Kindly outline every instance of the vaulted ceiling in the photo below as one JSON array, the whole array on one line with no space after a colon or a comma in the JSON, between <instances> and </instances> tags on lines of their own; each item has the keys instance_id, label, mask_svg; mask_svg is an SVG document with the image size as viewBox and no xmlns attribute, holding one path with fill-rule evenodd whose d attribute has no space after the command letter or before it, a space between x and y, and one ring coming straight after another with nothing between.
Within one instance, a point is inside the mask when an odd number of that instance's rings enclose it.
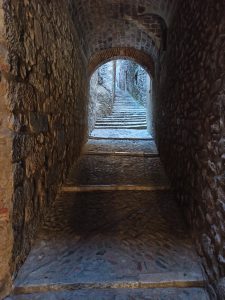
<instances>
[{"instance_id":1,"label":"vaulted ceiling","mask_svg":"<svg viewBox=\"0 0 225 300\"><path fill-rule=\"evenodd\" d=\"M131 47L151 55L153 59L157 58L159 49L164 47L166 35L166 28L170 23L176 4L177 0L68 0L73 20L78 31L85 55L88 59L98 51L110 48L119 47Z\"/></svg>"}]
</instances>

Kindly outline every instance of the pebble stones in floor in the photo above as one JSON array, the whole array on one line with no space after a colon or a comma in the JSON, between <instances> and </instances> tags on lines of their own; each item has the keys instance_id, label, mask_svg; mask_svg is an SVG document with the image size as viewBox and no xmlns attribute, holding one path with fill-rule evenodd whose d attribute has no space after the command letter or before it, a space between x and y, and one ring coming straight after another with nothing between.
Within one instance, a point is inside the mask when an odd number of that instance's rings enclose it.
<instances>
[{"instance_id":1,"label":"pebble stones in floor","mask_svg":"<svg viewBox=\"0 0 225 300\"><path fill-rule=\"evenodd\" d=\"M126 191L70 192L62 192L49 210L28 258L20 270L14 284L14 290L8 300L61 300L80 299L107 300L111 299L122 300L136 299L169 300L209 300L204 288L205 283L200 263L192 242L189 230L170 190L157 190L163 184L168 182L158 157L153 163L151 158L131 158L131 162L127 157L104 156L86 155L81 158L79 167L71 172L69 180L71 184L88 184L93 187L97 184L118 184L122 183L143 184L155 184L156 190L152 191ZM102 147L110 150L110 146L98 144L97 148ZM113 148L123 147L124 143ZM140 151L144 149L136 145Z\"/></svg>"}]
</instances>

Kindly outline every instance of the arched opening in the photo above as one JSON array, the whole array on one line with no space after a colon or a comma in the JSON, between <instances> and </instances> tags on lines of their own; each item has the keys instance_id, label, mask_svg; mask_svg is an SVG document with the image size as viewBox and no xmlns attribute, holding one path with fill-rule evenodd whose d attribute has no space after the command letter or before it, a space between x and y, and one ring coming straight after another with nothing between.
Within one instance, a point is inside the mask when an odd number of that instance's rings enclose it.
<instances>
[{"instance_id":1,"label":"arched opening","mask_svg":"<svg viewBox=\"0 0 225 300\"><path fill-rule=\"evenodd\" d=\"M92 73L90 78L89 99L88 126L89 136L102 137L106 136L121 137L152 137L152 111L151 107L152 95L151 91L152 81L151 77L146 69L132 59L117 58L103 63Z\"/></svg>"},{"instance_id":2,"label":"arched opening","mask_svg":"<svg viewBox=\"0 0 225 300\"><path fill-rule=\"evenodd\" d=\"M1 171L0 180L0 299L11 292L12 282L32 247L31 252L13 284L13 292L9 299L138 299L209 299L202 287L207 284L214 298L225 299L225 250L224 246L225 226L225 163L224 75L225 63L224 56L225 2L220 0L205 0L205 6L199 1L158 0L88 1L83 0L51 1L32 0L26 1L13 1L5 0L0 7L0 45L1 92L0 133ZM131 119L125 121L131 126L142 126L143 116L136 114L141 104L145 109L145 123L147 138L139 135L134 138L113 138L107 133L105 138L92 138L87 141L88 85L95 70L98 74L96 82L110 98L102 103L101 110L109 118L117 97L121 98L121 107L130 97L135 104ZM113 60L111 76L114 80L109 88L102 73L96 70ZM152 80L143 87L143 71L126 68L130 59L139 64L149 75ZM120 74L115 73L117 59L126 60ZM204 275L191 236L195 238L198 252L203 263ZM153 100L142 103L143 97L142 92ZM152 129L152 110L154 114L155 134ZM190 228L182 221L185 213ZM114 126L122 120L111 120ZM92 110L88 115L95 119ZM177 206L176 199L183 212Z\"/></svg>"}]
</instances>

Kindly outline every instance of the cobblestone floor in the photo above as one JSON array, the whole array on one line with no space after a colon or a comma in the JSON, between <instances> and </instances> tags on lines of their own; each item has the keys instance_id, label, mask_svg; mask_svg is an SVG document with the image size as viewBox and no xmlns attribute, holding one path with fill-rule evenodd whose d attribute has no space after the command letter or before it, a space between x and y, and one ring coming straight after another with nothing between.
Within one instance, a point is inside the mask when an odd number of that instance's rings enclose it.
<instances>
[{"instance_id":1,"label":"cobblestone floor","mask_svg":"<svg viewBox=\"0 0 225 300\"><path fill-rule=\"evenodd\" d=\"M21 294L7 299L15 300L40 299L46 300L93 299L116 299L120 300L137 299L188 299L204 300L209 298L202 287L204 283L199 259L194 249L188 228L171 192L167 191L109 191L107 192L77 193L61 193L49 211L28 258L20 270L15 283L14 293ZM70 182L74 184L106 184L110 183L155 184L159 186L168 182L158 159L125 157L85 155L80 161L79 168L70 173ZM127 147L126 142L113 147ZM139 144L138 149L145 150ZM103 145L107 149L111 151L110 147ZM165 287L160 289L156 287Z\"/></svg>"},{"instance_id":2,"label":"cobblestone floor","mask_svg":"<svg viewBox=\"0 0 225 300\"><path fill-rule=\"evenodd\" d=\"M17 284L30 284L84 282L122 280L137 280L140 274L146 274L170 272L184 272L188 275L197 274L201 275L201 270L198 262L198 258L193 250L192 243L185 225L173 198L169 193L161 192L98 192L94 193L63 194L57 201L47 217L44 225L37 241L18 277Z\"/></svg>"},{"instance_id":3,"label":"cobblestone floor","mask_svg":"<svg viewBox=\"0 0 225 300\"><path fill-rule=\"evenodd\" d=\"M97 184L101 185L120 184L144 185L151 186L160 186L169 184L165 174L159 158L140 157L118 156L110 156L104 155L100 156L98 155L94 156L84 155L80 160L78 165L73 168L67 180L67 184L74 185L74 184L81 185L93 185Z\"/></svg>"}]
</instances>

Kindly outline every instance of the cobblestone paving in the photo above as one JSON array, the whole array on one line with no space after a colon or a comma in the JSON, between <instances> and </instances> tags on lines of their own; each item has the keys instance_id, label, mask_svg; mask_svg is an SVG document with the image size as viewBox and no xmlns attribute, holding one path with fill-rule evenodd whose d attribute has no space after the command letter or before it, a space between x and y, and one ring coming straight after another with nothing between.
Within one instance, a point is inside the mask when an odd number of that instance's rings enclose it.
<instances>
[{"instance_id":1,"label":"cobblestone paving","mask_svg":"<svg viewBox=\"0 0 225 300\"><path fill-rule=\"evenodd\" d=\"M41 293L37 294L30 295L22 295L12 296L6 300L70 300L74 299L81 300L209 300L209 299L205 291L202 289L195 288L191 289L181 289L168 288L166 289L137 289L128 289L88 290L70 291L46 293L46 294Z\"/></svg>"},{"instance_id":2,"label":"cobblestone paving","mask_svg":"<svg viewBox=\"0 0 225 300\"><path fill-rule=\"evenodd\" d=\"M144 140L134 141L136 140L100 140L90 139L84 148L83 151L88 153L95 152L120 152L118 151L125 152L135 152L146 153L157 154L158 152L155 144L154 141Z\"/></svg>"},{"instance_id":3,"label":"cobblestone paving","mask_svg":"<svg viewBox=\"0 0 225 300\"><path fill-rule=\"evenodd\" d=\"M168 181L165 175L164 170L160 162L160 158L134 157L114 156L84 155L80 161L78 167L76 166L73 168L67 181L67 184L74 185L74 184L81 185L93 185L97 184L101 185L120 184L129 184L138 185L157 186L168 185Z\"/></svg>"},{"instance_id":4,"label":"cobblestone paving","mask_svg":"<svg viewBox=\"0 0 225 300\"><path fill-rule=\"evenodd\" d=\"M203 289L199 288L204 282L198 256L194 249L187 226L171 192L167 191L103 191L87 193L61 193L47 214L44 222L31 251L25 263L20 270L16 280L14 292L27 295L11 296L11 300L42 299L46 300L63 299L170 299L208 299ZM77 172L73 171L70 178L75 183L90 184L119 183L164 184L167 180L160 163L159 159L124 157L87 155L82 158ZM180 289L173 289L164 282L171 282L173 288L181 284ZM165 289L157 289L151 287L160 287L164 285ZM117 147L128 147L125 143Z\"/></svg>"},{"instance_id":5,"label":"cobblestone paving","mask_svg":"<svg viewBox=\"0 0 225 300\"><path fill-rule=\"evenodd\" d=\"M49 213L38 239L18 277L17 284L35 284L65 282L91 282L118 280L136 280L140 274L172 272L180 272L201 274L201 270L198 264L198 259L195 253L186 227L171 195L164 192L100 192L96 193L63 194Z\"/></svg>"}]
</instances>

